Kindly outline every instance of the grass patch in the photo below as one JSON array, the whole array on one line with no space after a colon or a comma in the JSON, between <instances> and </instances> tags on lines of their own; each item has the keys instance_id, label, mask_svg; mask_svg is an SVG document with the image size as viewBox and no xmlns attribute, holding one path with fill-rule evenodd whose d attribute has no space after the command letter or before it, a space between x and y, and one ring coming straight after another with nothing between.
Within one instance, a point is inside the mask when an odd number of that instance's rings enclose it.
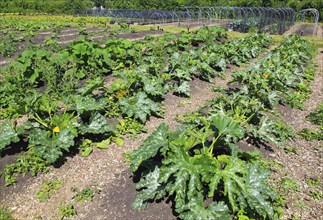
<instances>
[{"instance_id":1,"label":"grass patch","mask_svg":"<svg viewBox=\"0 0 323 220\"><path fill-rule=\"evenodd\" d=\"M0 219L3 220L13 220L14 219L11 214L4 209L5 208L0 207Z\"/></svg>"},{"instance_id":2,"label":"grass patch","mask_svg":"<svg viewBox=\"0 0 323 220\"><path fill-rule=\"evenodd\" d=\"M312 36L305 36L305 38L315 45L317 48L323 48L323 39L322 37Z\"/></svg>"},{"instance_id":3,"label":"grass patch","mask_svg":"<svg viewBox=\"0 0 323 220\"><path fill-rule=\"evenodd\" d=\"M273 40L273 42L272 43L276 45L279 45L286 36L278 35L271 35L271 36Z\"/></svg>"},{"instance_id":4,"label":"grass patch","mask_svg":"<svg viewBox=\"0 0 323 220\"><path fill-rule=\"evenodd\" d=\"M235 39L244 37L248 35L248 33L243 33L232 31L228 31L227 34L228 32L228 37L229 41L231 39Z\"/></svg>"}]
</instances>

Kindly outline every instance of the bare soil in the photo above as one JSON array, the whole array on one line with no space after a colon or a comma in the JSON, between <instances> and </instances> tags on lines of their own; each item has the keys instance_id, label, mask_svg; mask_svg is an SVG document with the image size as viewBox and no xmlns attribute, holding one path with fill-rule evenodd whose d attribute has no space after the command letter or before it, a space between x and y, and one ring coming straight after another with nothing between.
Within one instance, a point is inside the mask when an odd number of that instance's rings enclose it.
<instances>
[{"instance_id":1,"label":"bare soil","mask_svg":"<svg viewBox=\"0 0 323 220\"><path fill-rule=\"evenodd\" d=\"M295 34L301 36L313 36L314 30L314 24L296 24L292 27L287 31L282 35L288 36L287 35ZM321 36L320 31L323 27L318 25L318 30L315 34L314 36Z\"/></svg>"}]
</instances>

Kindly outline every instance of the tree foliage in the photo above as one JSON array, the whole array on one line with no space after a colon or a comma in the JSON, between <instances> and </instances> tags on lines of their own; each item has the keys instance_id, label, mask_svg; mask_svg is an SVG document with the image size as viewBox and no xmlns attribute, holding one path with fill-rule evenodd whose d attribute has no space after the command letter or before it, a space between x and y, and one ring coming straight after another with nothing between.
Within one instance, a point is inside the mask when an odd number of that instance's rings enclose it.
<instances>
[{"instance_id":1,"label":"tree foliage","mask_svg":"<svg viewBox=\"0 0 323 220\"><path fill-rule=\"evenodd\" d=\"M231 1L219 0L166 0L162 1L156 0L99 0L57 0L53 1L49 0L2 0L0 3L0 12L32 13L37 12L57 13L64 14L71 14L75 10L84 9L88 9L95 6L97 7L102 6L106 8L131 9L154 9L175 10L179 10L181 7L189 5L212 6L243 6L250 7L254 6L273 7L290 7L297 11L308 8L315 8L320 10L321 18L322 21L323 7L323 1L319 0L305 0L301 1L297 0L235 0Z\"/></svg>"}]
</instances>

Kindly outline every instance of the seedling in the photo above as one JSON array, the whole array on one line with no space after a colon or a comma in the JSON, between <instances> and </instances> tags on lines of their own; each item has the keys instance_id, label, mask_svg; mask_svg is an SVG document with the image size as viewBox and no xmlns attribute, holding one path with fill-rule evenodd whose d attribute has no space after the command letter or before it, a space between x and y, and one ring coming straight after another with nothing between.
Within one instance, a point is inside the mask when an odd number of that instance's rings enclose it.
<instances>
[{"instance_id":1,"label":"seedling","mask_svg":"<svg viewBox=\"0 0 323 220\"><path fill-rule=\"evenodd\" d=\"M286 154L291 153L297 154L297 148L292 146L286 146L284 149L284 150Z\"/></svg>"},{"instance_id":2,"label":"seedling","mask_svg":"<svg viewBox=\"0 0 323 220\"><path fill-rule=\"evenodd\" d=\"M60 219L64 219L64 218L73 216L77 214L76 210L75 210L73 205L69 203L69 204L66 205L62 204L59 208L60 215Z\"/></svg>"},{"instance_id":3,"label":"seedling","mask_svg":"<svg viewBox=\"0 0 323 220\"><path fill-rule=\"evenodd\" d=\"M63 180L59 180L55 179L54 180L50 180L45 182L41 188L37 193L37 198L42 202L46 201L51 198L54 193L54 191L58 190L63 182Z\"/></svg>"},{"instance_id":4,"label":"seedling","mask_svg":"<svg viewBox=\"0 0 323 220\"><path fill-rule=\"evenodd\" d=\"M98 195L101 191L101 190L95 182L91 187L88 187L80 191L77 190L79 189L73 188L71 190L76 193L73 197L73 199L81 203L83 203L85 201L92 201L94 196L97 192Z\"/></svg>"},{"instance_id":5,"label":"seedling","mask_svg":"<svg viewBox=\"0 0 323 220\"><path fill-rule=\"evenodd\" d=\"M289 178L285 178L281 181L280 185L282 189L285 193L288 193L290 191L294 191L301 192L301 190L299 182L297 182L297 180Z\"/></svg>"}]
</instances>

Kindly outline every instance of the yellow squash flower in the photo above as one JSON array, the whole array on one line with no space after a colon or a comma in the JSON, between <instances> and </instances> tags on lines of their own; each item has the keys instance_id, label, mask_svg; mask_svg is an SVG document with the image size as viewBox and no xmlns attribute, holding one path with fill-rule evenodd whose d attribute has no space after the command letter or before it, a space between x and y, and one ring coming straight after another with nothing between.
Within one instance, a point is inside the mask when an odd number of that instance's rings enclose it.
<instances>
[{"instance_id":1,"label":"yellow squash flower","mask_svg":"<svg viewBox=\"0 0 323 220\"><path fill-rule=\"evenodd\" d=\"M118 91L116 95L117 99L120 99L127 94L127 91L123 90L119 90L121 91Z\"/></svg>"},{"instance_id":2,"label":"yellow squash flower","mask_svg":"<svg viewBox=\"0 0 323 220\"><path fill-rule=\"evenodd\" d=\"M263 75L262 73L263 77L268 78L269 74L268 73L264 73Z\"/></svg>"},{"instance_id":3,"label":"yellow squash flower","mask_svg":"<svg viewBox=\"0 0 323 220\"><path fill-rule=\"evenodd\" d=\"M53 128L53 132L58 133L60 132L60 130L58 126L57 126Z\"/></svg>"}]
</instances>

